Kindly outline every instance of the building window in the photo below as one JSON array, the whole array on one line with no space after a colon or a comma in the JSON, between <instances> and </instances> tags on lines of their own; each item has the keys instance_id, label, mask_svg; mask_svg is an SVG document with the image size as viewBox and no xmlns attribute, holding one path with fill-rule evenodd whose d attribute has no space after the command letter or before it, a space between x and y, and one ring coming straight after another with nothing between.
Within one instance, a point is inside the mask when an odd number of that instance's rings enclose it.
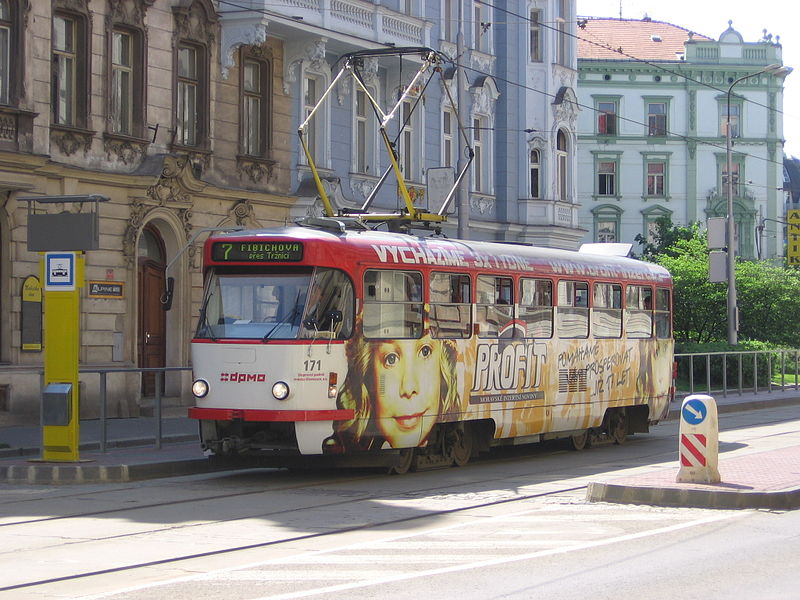
<instances>
[{"instance_id":1,"label":"building window","mask_svg":"<svg viewBox=\"0 0 800 600\"><path fill-rule=\"evenodd\" d=\"M76 116L78 63L80 59L78 45L79 28L78 19L70 16L56 14L53 19L52 60L52 100L51 104L52 120L55 124L72 126L76 126Z\"/></svg>"},{"instance_id":2,"label":"building window","mask_svg":"<svg viewBox=\"0 0 800 600\"><path fill-rule=\"evenodd\" d=\"M597 103L598 118L597 125L597 133L600 135L617 135L617 104L613 102L602 101Z\"/></svg>"},{"instance_id":3,"label":"building window","mask_svg":"<svg viewBox=\"0 0 800 600\"><path fill-rule=\"evenodd\" d=\"M410 16L413 15L414 7L414 0L401 0L401 5L403 13Z\"/></svg>"},{"instance_id":4,"label":"building window","mask_svg":"<svg viewBox=\"0 0 800 600\"><path fill-rule=\"evenodd\" d=\"M647 104L648 122L648 136L663 136L667 135L667 107L666 103L660 102L652 102Z\"/></svg>"},{"instance_id":5,"label":"building window","mask_svg":"<svg viewBox=\"0 0 800 600\"><path fill-rule=\"evenodd\" d=\"M734 197L740 196L740 166L738 162L731 162L730 182L732 187L732 192ZM727 167L727 162L723 162L722 165L721 176L720 180L721 184L720 188L724 197L727 194L728 178L729 175Z\"/></svg>"},{"instance_id":6,"label":"building window","mask_svg":"<svg viewBox=\"0 0 800 600\"><path fill-rule=\"evenodd\" d=\"M321 84L317 77L313 75L307 75L304 79L304 89L303 93L304 103L304 119L307 119L318 102ZM310 152L313 156L318 153L318 145L319 121L320 115L319 113L308 122L306 132L306 143Z\"/></svg>"},{"instance_id":7,"label":"building window","mask_svg":"<svg viewBox=\"0 0 800 600\"><path fill-rule=\"evenodd\" d=\"M557 0L556 28L557 32L556 47L556 63L565 66L569 66L570 62L570 52L569 9L569 0Z\"/></svg>"},{"instance_id":8,"label":"building window","mask_svg":"<svg viewBox=\"0 0 800 600\"><path fill-rule=\"evenodd\" d=\"M442 128L443 136L442 155L442 166L455 167L457 164L457 140L456 135L457 123L455 113L449 109L445 109L442 114Z\"/></svg>"},{"instance_id":9,"label":"building window","mask_svg":"<svg viewBox=\"0 0 800 600\"><path fill-rule=\"evenodd\" d=\"M556 195L557 199L563 201L567 201L569 197L568 179L568 148L567 137L563 130L559 130L557 134L556 155L556 166L557 170L556 177L557 186Z\"/></svg>"},{"instance_id":10,"label":"building window","mask_svg":"<svg viewBox=\"0 0 800 600\"><path fill-rule=\"evenodd\" d=\"M200 111L203 104L202 99L201 76L202 70L200 59L200 48L192 45L181 44L178 48L176 123L176 143L186 146L197 146L200 141Z\"/></svg>"},{"instance_id":11,"label":"building window","mask_svg":"<svg viewBox=\"0 0 800 600\"><path fill-rule=\"evenodd\" d=\"M10 60L11 52L12 26L12 20L11 11L7 0L0 0L0 104L8 104L10 97L11 71L11 64Z\"/></svg>"},{"instance_id":12,"label":"building window","mask_svg":"<svg viewBox=\"0 0 800 600\"><path fill-rule=\"evenodd\" d=\"M457 2L458 0L443 0L442 5L442 39L451 42L455 42L457 33L459 28L458 23Z\"/></svg>"},{"instance_id":13,"label":"building window","mask_svg":"<svg viewBox=\"0 0 800 600\"><path fill-rule=\"evenodd\" d=\"M472 167L473 173L473 190L477 192L490 193L492 189L490 156L491 140L491 130L489 126L488 118L484 116L478 116L473 119L473 142L474 158Z\"/></svg>"},{"instance_id":14,"label":"building window","mask_svg":"<svg viewBox=\"0 0 800 600\"><path fill-rule=\"evenodd\" d=\"M354 96L354 149L353 166L354 172L366 174L375 174L376 170L374 154L374 118L370 118L372 109L367 92L357 87ZM368 94L374 95L371 90Z\"/></svg>"},{"instance_id":15,"label":"building window","mask_svg":"<svg viewBox=\"0 0 800 600\"><path fill-rule=\"evenodd\" d=\"M142 136L144 127L144 63L142 42L143 38L140 32L132 29L114 28L111 33L111 64L109 110L110 120L110 129L112 133L124 135Z\"/></svg>"},{"instance_id":16,"label":"building window","mask_svg":"<svg viewBox=\"0 0 800 600\"><path fill-rule=\"evenodd\" d=\"M490 9L482 2L475 2L473 6L473 47L477 50L483 52L490 52L490 24L487 11Z\"/></svg>"},{"instance_id":17,"label":"building window","mask_svg":"<svg viewBox=\"0 0 800 600\"><path fill-rule=\"evenodd\" d=\"M666 164L663 162L646 162L646 195L663 197L665 194L665 180Z\"/></svg>"},{"instance_id":18,"label":"building window","mask_svg":"<svg viewBox=\"0 0 800 600\"><path fill-rule=\"evenodd\" d=\"M653 243L659 235L660 230L665 218L671 224L671 218L672 212L660 206L656 205L642 211L643 221L643 235L645 243Z\"/></svg>"},{"instance_id":19,"label":"building window","mask_svg":"<svg viewBox=\"0 0 800 600\"><path fill-rule=\"evenodd\" d=\"M594 240L599 243L612 243L620 241L620 227L622 211L617 207L613 205L603 205L595 208L591 211L593 216L594 230Z\"/></svg>"},{"instance_id":20,"label":"building window","mask_svg":"<svg viewBox=\"0 0 800 600\"><path fill-rule=\"evenodd\" d=\"M241 125L242 129L241 138L241 151L243 155L265 158L269 153L270 112L269 107L271 74L269 63L264 61L248 57L243 54L241 74Z\"/></svg>"},{"instance_id":21,"label":"building window","mask_svg":"<svg viewBox=\"0 0 800 600\"><path fill-rule=\"evenodd\" d=\"M722 137L727 137L727 132L728 122L730 119L731 137L736 138L740 136L740 123L741 105L738 103L731 103L729 107L730 109L730 115L728 118L728 104L726 100L720 103L720 133Z\"/></svg>"},{"instance_id":22,"label":"building window","mask_svg":"<svg viewBox=\"0 0 800 600\"><path fill-rule=\"evenodd\" d=\"M598 164L598 189L597 194L603 196L615 196L617 192L616 180L617 174L616 170L617 164L613 161L600 161Z\"/></svg>"},{"instance_id":23,"label":"building window","mask_svg":"<svg viewBox=\"0 0 800 600\"><path fill-rule=\"evenodd\" d=\"M540 151L535 149L530 152L530 198L540 198L540 178L541 172Z\"/></svg>"},{"instance_id":24,"label":"building window","mask_svg":"<svg viewBox=\"0 0 800 600\"><path fill-rule=\"evenodd\" d=\"M542 12L541 10L531 10L529 20L529 35L530 57L530 62L542 62L542 34L540 25Z\"/></svg>"},{"instance_id":25,"label":"building window","mask_svg":"<svg viewBox=\"0 0 800 600\"><path fill-rule=\"evenodd\" d=\"M417 159L415 155L414 132L413 101L409 100L404 100L401 108L402 120L401 124L403 128L400 139L400 163L405 180L415 180Z\"/></svg>"}]
</instances>

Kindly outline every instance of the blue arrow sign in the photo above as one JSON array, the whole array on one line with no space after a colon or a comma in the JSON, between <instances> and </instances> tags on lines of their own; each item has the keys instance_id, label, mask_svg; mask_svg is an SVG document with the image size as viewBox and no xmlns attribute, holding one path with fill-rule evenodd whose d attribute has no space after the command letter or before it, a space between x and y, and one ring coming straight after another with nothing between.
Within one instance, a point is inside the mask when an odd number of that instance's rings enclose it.
<instances>
[{"instance_id":1,"label":"blue arrow sign","mask_svg":"<svg viewBox=\"0 0 800 600\"><path fill-rule=\"evenodd\" d=\"M688 423L692 425L699 425L704 421L707 415L707 406L703 401L696 399L691 399L684 403L682 410L682 418Z\"/></svg>"}]
</instances>

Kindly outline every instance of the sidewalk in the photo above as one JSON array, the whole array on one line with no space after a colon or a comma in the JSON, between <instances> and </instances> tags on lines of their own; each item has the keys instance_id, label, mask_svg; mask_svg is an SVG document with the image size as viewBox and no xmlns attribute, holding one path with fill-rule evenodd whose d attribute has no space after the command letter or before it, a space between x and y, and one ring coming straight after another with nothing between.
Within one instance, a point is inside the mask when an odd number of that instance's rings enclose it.
<instances>
[{"instance_id":1,"label":"sidewalk","mask_svg":"<svg viewBox=\"0 0 800 600\"><path fill-rule=\"evenodd\" d=\"M657 467L634 475L590 483L587 490L587 500L594 502L607 502L629 504L646 504L659 506L728 509L763 509L786 510L800 508L800 426L784 433L768 447L753 448L751 453L732 455L719 453L719 470L721 482L716 484L676 483L679 468L677 462L668 467ZM800 392L790 389L752 394L713 395L719 414L741 411L794 405L798 407L798 418L800 418ZM668 420L679 419L682 397L671 405Z\"/></svg>"},{"instance_id":2,"label":"sidewalk","mask_svg":"<svg viewBox=\"0 0 800 600\"><path fill-rule=\"evenodd\" d=\"M162 448L155 449L156 420L150 417L107 420L108 441L105 453L99 450L101 427L99 420L80 421L80 463L44 463L37 460L40 456L41 428L33 425L0 426L0 443L11 447L0 450L0 483L57 484L63 483L120 482L206 472L222 468L213 465L200 449L197 421L172 414L162 419ZM633 476L590 483L587 498L592 501L718 508L767 508L784 509L800 507L800 426L798 431L785 441L783 448L753 448L750 454L729 457L721 453L719 468L724 483L716 485L676 484L677 460L674 468L654 468ZM800 390L775 391L755 394L714 395L720 413L795 405L800 418ZM682 398L671 405L669 419L678 419Z\"/></svg>"}]
</instances>

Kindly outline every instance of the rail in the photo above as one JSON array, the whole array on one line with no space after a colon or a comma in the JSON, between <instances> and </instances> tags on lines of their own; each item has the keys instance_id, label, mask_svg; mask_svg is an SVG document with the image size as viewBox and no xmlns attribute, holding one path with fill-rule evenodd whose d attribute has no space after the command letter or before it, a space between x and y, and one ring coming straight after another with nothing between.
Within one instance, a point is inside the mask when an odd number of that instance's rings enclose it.
<instances>
[{"instance_id":1,"label":"rail","mask_svg":"<svg viewBox=\"0 0 800 600\"><path fill-rule=\"evenodd\" d=\"M676 385L679 395L683 390L689 393L704 392L711 394L721 392L723 396L736 391L740 396L745 391L756 393L763 391L769 393L776 389L800 389L800 349L780 349L778 350L762 350L700 353L678 353L674 356L676 363ZM696 384L697 380L704 381L704 389L700 389Z\"/></svg>"}]
</instances>

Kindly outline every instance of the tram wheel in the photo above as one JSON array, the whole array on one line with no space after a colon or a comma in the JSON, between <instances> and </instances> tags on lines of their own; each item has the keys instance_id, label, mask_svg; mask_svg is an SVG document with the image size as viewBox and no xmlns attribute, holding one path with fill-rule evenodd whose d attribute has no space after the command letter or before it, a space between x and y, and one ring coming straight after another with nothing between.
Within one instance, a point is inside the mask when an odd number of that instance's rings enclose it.
<instances>
[{"instance_id":1,"label":"tram wheel","mask_svg":"<svg viewBox=\"0 0 800 600\"><path fill-rule=\"evenodd\" d=\"M572 448L577 451L581 451L591 446L590 439L590 431L587 429L581 433L577 434L571 436L570 440Z\"/></svg>"},{"instance_id":2,"label":"tram wheel","mask_svg":"<svg viewBox=\"0 0 800 600\"><path fill-rule=\"evenodd\" d=\"M627 439L627 420L623 410L617 410L610 416L609 425L609 433L614 443L618 445L624 445Z\"/></svg>"},{"instance_id":3,"label":"tram wheel","mask_svg":"<svg viewBox=\"0 0 800 600\"><path fill-rule=\"evenodd\" d=\"M400 459L398 463L388 468L388 473L391 475L400 475L405 474L411 470L414 464L415 454L415 449L413 448L400 449Z\"/></svg>"},{"instance_id":4,"label":"tram wheel","mask_svg":"<svg viewBox=\"0 0 800 600\"><path fill-rule=\"evenodd\" d=\"M472 453L473 439L471 428L466 424L462 430L456 430L455 435L457 439L450 449L450 454L453 460L454 465L460 467L464 466L469 462Z\"/></svg>"}]
</instances>

